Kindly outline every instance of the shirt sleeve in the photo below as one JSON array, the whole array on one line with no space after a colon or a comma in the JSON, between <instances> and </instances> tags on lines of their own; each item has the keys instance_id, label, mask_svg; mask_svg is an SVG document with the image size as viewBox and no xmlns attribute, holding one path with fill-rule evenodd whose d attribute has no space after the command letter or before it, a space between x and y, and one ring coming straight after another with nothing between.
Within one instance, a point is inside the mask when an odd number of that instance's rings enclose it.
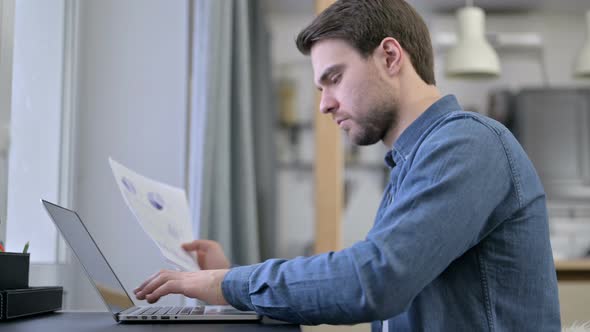
<instances>
[{"instance_id":1,"label":"shirt sleeve","mask_svg":"<svg viewBox=\"0 0 590 332\"><path fill-rule=\"evenodd\" d=\"M489 232L506 216L499 216L496 207L513 194L510 164L499 133L474 119L466 118L444 124L421 143L413 158L402 168L400 178L394 185L396 194L393 202L387 206L365 239L348 248L339 251L287 260L272 259L256 265L237 267L228 272L222 284L222 291L227 301L238 309L253 310L262 315L281 320L304 324L349 324L387 319L405 311L414 297L448 267L450 263L480 241Z\"/></svg>"}]
</instances>

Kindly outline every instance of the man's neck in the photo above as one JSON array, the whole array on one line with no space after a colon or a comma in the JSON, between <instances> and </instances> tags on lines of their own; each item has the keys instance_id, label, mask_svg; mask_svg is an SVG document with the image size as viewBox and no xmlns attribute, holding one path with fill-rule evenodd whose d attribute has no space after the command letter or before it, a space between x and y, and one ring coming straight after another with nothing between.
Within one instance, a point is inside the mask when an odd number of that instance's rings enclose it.
<instances>
[{"instance_id":1,"label":"man's neck","mask_svg":"<svg viewBox=\"0 0 590 332\"><path fill-rule=\"evenodd\" d=\"M404 96L399 98L398 113L397 121L384 138L383 143L391 149L404 130L408 128L412 123L434 103L442 97L437 87L433 85L424 85L419 88L412 91L401 91L400 96Z\"/></svg>"}]
</instances>

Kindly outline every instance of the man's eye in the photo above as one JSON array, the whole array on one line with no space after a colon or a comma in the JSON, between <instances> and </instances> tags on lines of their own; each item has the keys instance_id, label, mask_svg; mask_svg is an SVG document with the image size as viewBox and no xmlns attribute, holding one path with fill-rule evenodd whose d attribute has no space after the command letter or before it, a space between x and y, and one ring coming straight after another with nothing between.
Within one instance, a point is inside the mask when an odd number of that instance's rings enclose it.
<instances>
[{"instance_id":1,"label":"man's eye","mask_svg":"<svg viewBox=\"0 0 590 332\"><path fill-rule=\"evenodd\" d=\"M332 81L333 84L335 84L339 82L341 78L341 75L337 75L333 77L331 81Z\"/></svg>"}]
</instances>

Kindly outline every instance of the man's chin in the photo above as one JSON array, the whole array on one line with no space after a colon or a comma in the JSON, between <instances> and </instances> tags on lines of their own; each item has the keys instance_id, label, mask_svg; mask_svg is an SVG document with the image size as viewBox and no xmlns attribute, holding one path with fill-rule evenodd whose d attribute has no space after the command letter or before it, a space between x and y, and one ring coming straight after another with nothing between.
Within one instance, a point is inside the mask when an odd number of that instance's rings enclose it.
<instances>
[{"instance_id":1,"label":"man's chin","mask_svg":"<svg viewBox=\"0 0 590 332\"><path fill-rule=\"evenodd\" d=\"M350 132L347 132L347 136L351 143L358 146L368 146L373 145L379 142L381 139L377 138L362 136L357 136L353 135L352 136Z\"/></svg>"},{"instance_id":2,"label":"man's chin","mask_svg":"<svg viewBox=\"0 0 590 332\"><path fill-rule=\"evenodd\" d=\"M366 142L362 141L364 142L351 142L354 144L358 146L368 146L376 144L376 143L380 141L374 141Z\"/></svg>"}]
</instances>

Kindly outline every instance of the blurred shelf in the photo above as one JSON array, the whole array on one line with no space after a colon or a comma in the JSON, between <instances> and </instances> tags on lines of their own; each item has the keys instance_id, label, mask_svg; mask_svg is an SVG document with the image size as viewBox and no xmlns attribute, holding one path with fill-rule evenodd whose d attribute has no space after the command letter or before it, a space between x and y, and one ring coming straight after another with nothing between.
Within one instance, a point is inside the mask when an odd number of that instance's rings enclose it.
<instances>
[{"instance_id":1,"label":"blurred shelf","mask_svg":"<svg viewBox=\"0 0 590 332\"><path fill-rule=\"evenodd\" d=\"M486 38L493 48L499 51L532 51L543 51L543 39L540 34L533 32L525 32L523 33L487 33ZM445 52L456 45L458 39L456 33L452 32L438 32L433 38L434 47Z\"/></svg>"},{"instance_id":2,"label":"blurred shelf","mask_svg":"<svg viewBox=\"0 0 590 332\"><path fill-rule=\"evenodd\" d=\"M555 264L557 276L558 281L586 281L590 282L590 259L578 259L574 260L556 260Z\"/></svg>"},{"instance_id":3,"label":"blurred shelf","mask_svg":"<svg viewBox=\"0 0 590 332\"><path fill-rule=\"evenodd\" d=\"M298 122L291 124L287 124L280 122L277 123L277 128L281 130L294 130L298 131L303 130L313 130L314 126L312 121L307 121L303 122Z\"/></svg>"}]
</instances>

